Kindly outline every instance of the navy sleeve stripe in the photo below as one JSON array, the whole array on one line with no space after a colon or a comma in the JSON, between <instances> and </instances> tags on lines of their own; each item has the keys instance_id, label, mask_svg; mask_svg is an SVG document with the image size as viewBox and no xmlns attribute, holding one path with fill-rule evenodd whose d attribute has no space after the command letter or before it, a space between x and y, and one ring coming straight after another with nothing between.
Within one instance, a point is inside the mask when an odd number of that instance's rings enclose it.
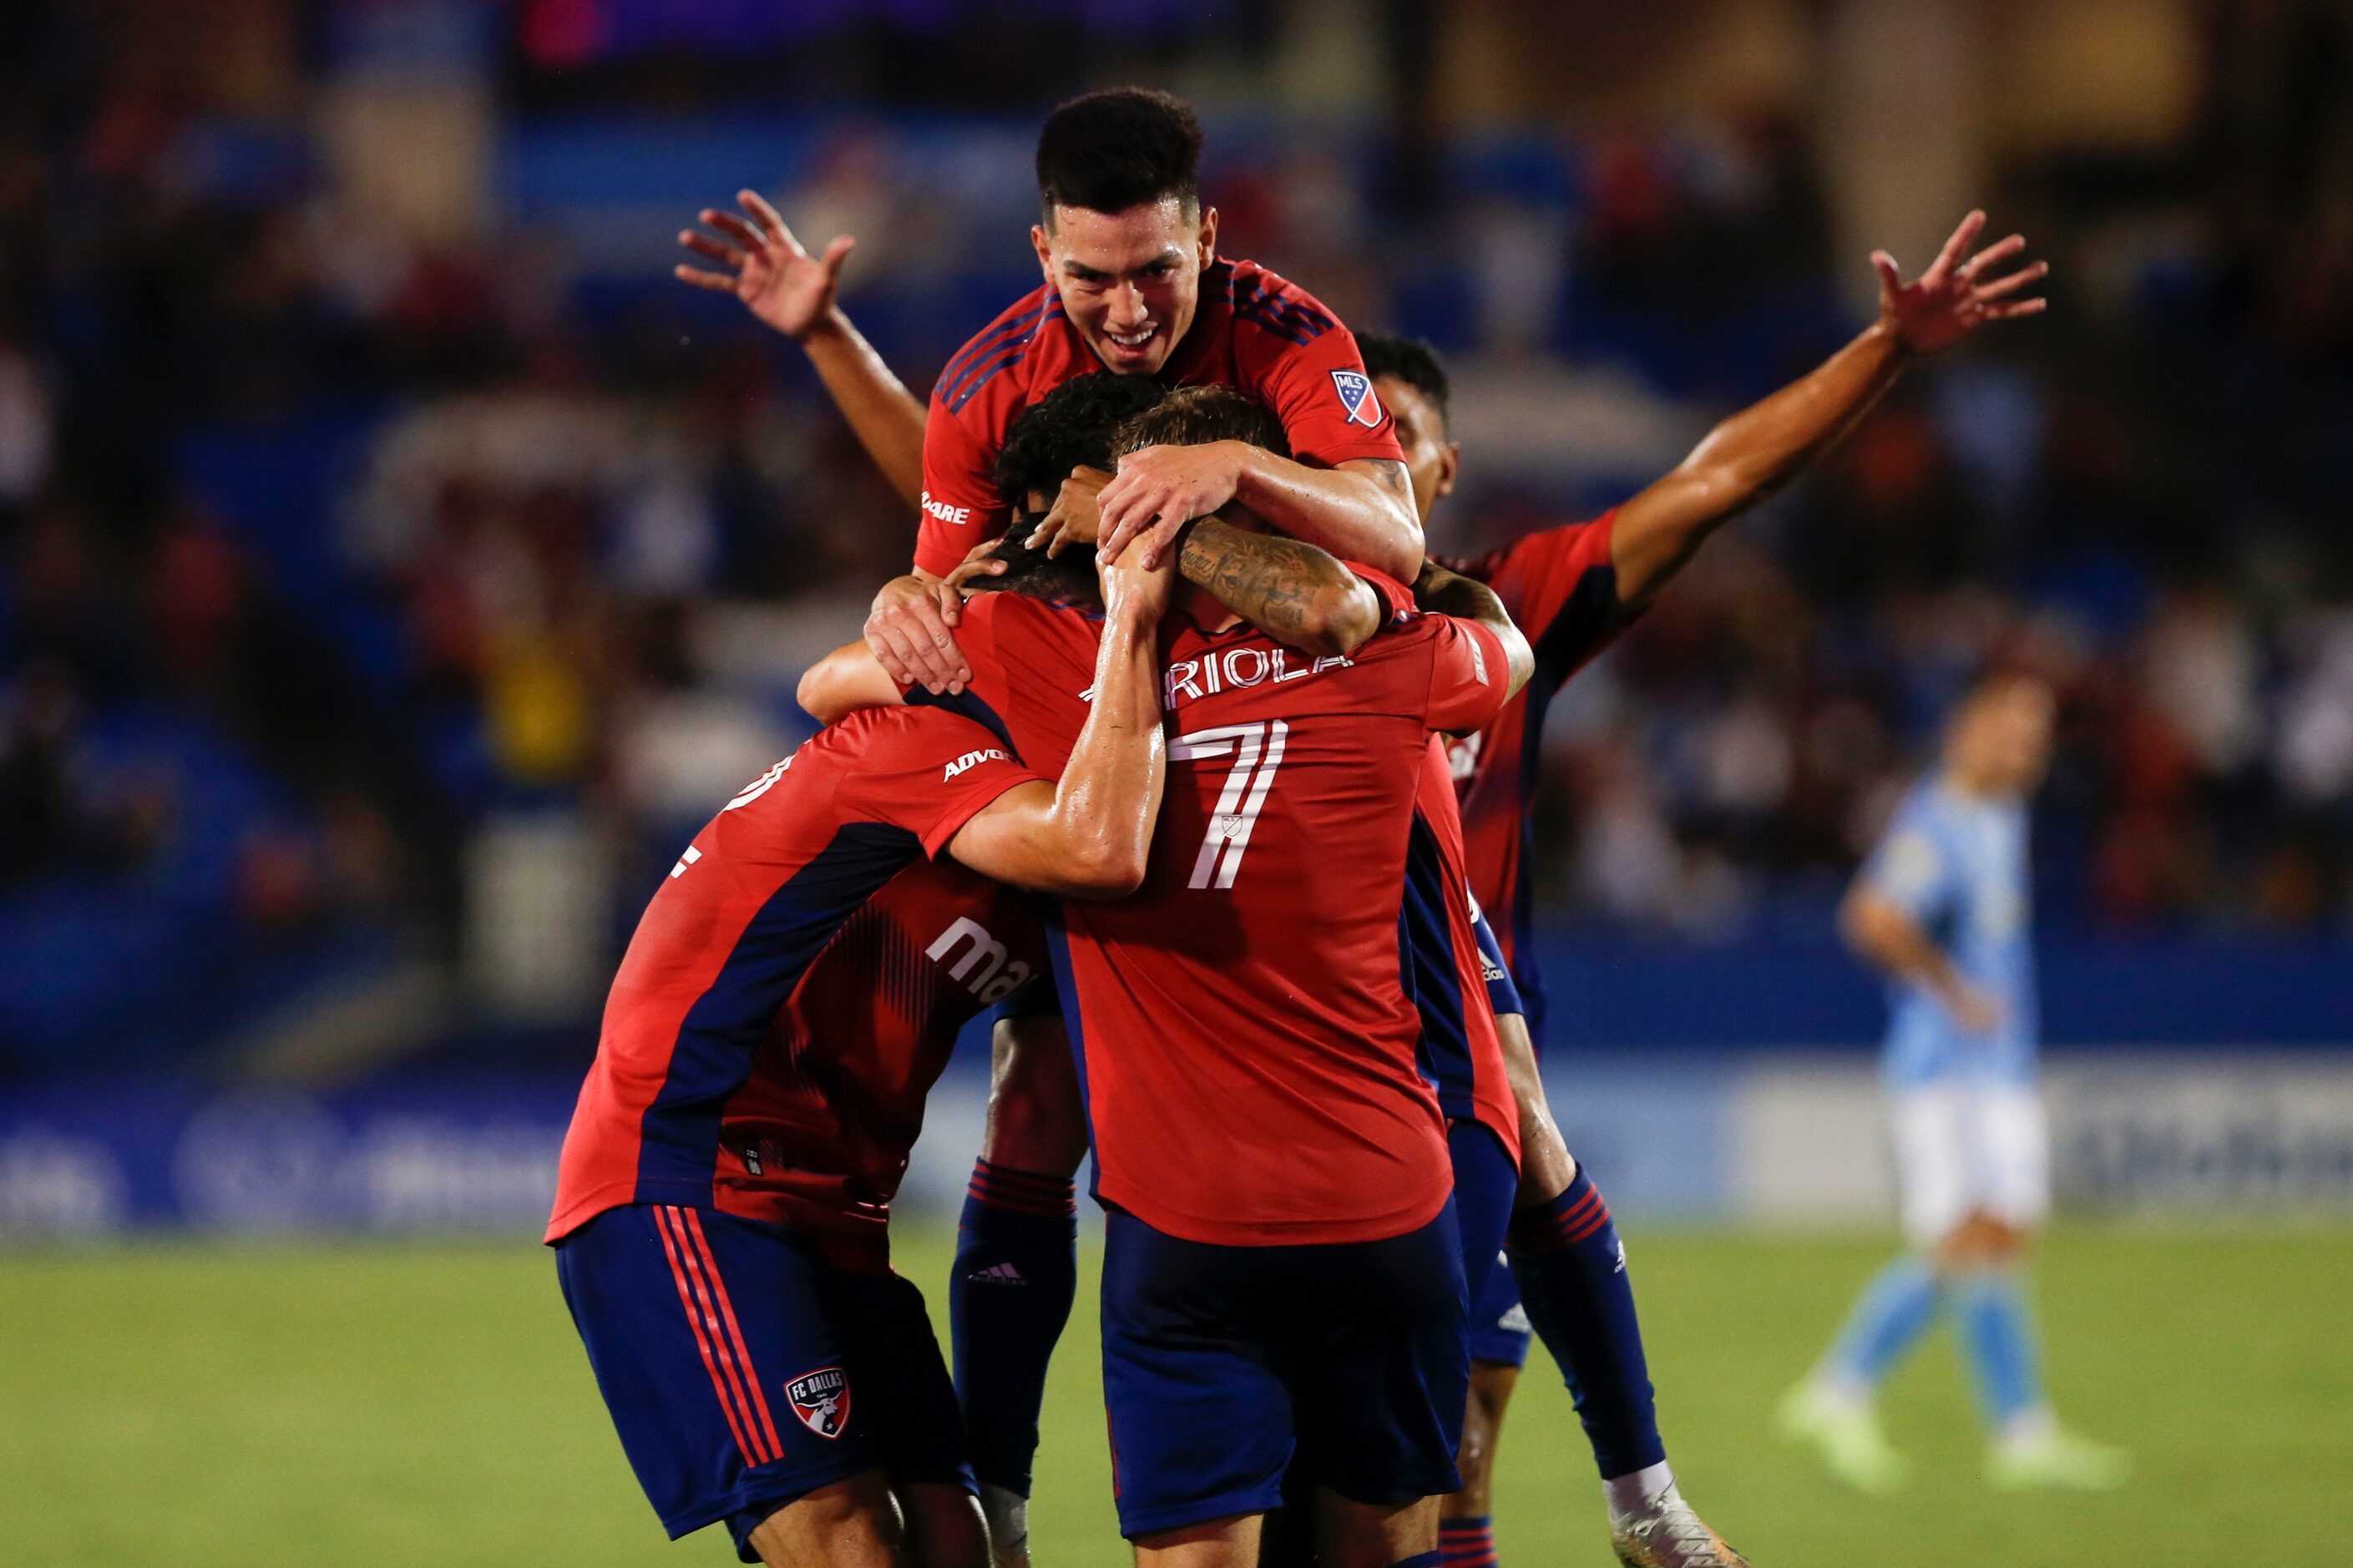
<instances>
[{"instance_id":1,"label":"navy sleeve stripe","mask_svg":"<svg viewBox=\"0 0 2353 1568\"><path fill-rule=\"evenodd\" d=\"M1046 321L1060 313L1060 301L1057 296L1015 324L1021 330L997 335L993 342L963 359L963 363L951 373L944 372L934 394L944 404L959 408L977 384L969 378L976 375L984 381L992 372L990 362L1009 350L1024 352L1035 342Z\"/></svg>"},{"instance_id":2,"label":"navy sleeve stripe","mask_svg":"<svg viewBox=\"0 0 2353 1568\"><path fill-rule=\"evenodd\" d=\"M959 412L997 374L1025 359L1033 344L1025 341L1013 348L1001 358L981 369L976 379L969 381L960 392L944 399L944 405L951 414Z\"/></svg>"},{"instance_id":3,"label":"navy sleeve stripe","mask_svg":"<svg viewBox=\"0 0 2353 1568\"><path fill-rule=\"evenodd\" d=\"M1048 300L1011 319L985 330L958 351L943 369L937 384L944 388L978 358L1018 335L1046 313L1051 303L1058 302L1058 297L1050 295Z\"/></svg>"},{"instance_id":4,"label":"navy sleeve stripe","mask_svg":"<svg viewBox=\"0 0 2353 1568\"><path fill-rule=\"evenodd\" d=\"M1288 324L1253 310L1237 310L1234 320L1240 321L1245 321L1296 346L1304 347L1312 341L1312 335L1303 335Z\"/></svg>"}]
</instances>

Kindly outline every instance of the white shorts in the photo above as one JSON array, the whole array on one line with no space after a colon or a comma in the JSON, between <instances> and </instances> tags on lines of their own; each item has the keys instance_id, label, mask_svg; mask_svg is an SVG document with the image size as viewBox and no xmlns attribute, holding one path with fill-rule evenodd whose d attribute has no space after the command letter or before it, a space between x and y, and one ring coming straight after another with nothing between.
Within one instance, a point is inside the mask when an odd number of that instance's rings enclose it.
<instances>
[{"instance_id":1,"label":"white shorts","mask_svg":"<svg viewBox=\"0 0 2353 1568\"><path fill-rule=\"evenodd\" d=\"M1903 1226L1915 1247L1933 1247L1973 1212L1981 1212L2021 1230L2038 1226L2049 1211L2049 1161L2046 1120L2042 1102L2034 1089L2011 1084L1955 1081L1918 1086L1892 1093L1891 1109Z\"/></svg>"}]
</instances>

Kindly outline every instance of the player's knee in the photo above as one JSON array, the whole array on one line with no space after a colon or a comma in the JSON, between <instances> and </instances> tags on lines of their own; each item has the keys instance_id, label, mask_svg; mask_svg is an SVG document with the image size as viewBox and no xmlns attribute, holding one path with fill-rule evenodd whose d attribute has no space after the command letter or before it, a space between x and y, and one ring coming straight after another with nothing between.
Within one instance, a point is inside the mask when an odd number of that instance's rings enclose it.
<instances>
[{"instance_id":1,"label":"player's knee","mask_svg":"<svg viewBox=\"0 0 2353 1568\"><path fill-rule=\"evenodd\" d=\"M813 1490L772 1514L750 1533L749 1543L767 1568L907 1568L898 1512L881 1471L871 1470Z\"/></svg>"},{"instance_id":2,"label":"player's knee","mask_svg":"<svg viewBox=\"0 0 2353 1568\"><path fill-rule=\"evenodd\" d=\"M1375 1505L1356 1502L1323 1488L1316 1489L1317 1558L1323 1568L1386 1568L1437 1551L1439 1500L1433 1497L1399 1504Z\"/></svg>"}]
</instances>

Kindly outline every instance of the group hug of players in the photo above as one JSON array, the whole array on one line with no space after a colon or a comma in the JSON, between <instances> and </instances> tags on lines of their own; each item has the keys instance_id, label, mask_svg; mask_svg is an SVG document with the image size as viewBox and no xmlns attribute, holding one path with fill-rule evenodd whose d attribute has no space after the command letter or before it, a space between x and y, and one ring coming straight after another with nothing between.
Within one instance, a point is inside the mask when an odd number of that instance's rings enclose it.
<instances>
[{"instance_id":1,"label":"group hug of players","mask_svg":"<svg viewBox=\"0 0 2353 1568\"><path fill-rule=\"evenodd\" d=\"M1456 479L1444 369L1423 345L1350 331L1296 284L1218 252L1217 215L1197 190L1198 125L1175 98L1119 89L1059 109L1039 141L1040 286L950 359L924 406L908 395L834 303L848 238L811 258L755 194L681 238L709 265L678 268L799 341L873 458L923 513L913 572L881 589L866 636L807 673L800 700L827 727L723 805L660 884L621 963L564 1154L550 1240L566 1299L632 1467L672 1536L723 1521L746 1563L974 1568L1027 1563L1027 1504L1047 1363L1075 1297L1075 1172L1087 1152L1108 1226L1101 1304L1103 1384L1120 1524L1140 1562L1245 1567L1264 1556L1354 1568L1487 1568L1489 1466L1532 1329L1561 1367L1599 1464L1615 1551L1630 1565L1741 1563L1680 1497L1659 1435L1625 1258L1605 1203L1553 1125L1535 1063L1543 998L1529 966L1528 808L1546 704L1671 579L1713 530L1785 483L1856 421L1915 355L2039 306L2015 237L1971 256L1978 214L1911 283L1881 254L1881 318L1815 372L1716 427L1679 468L1606 515L1446 565L1424 557L1421 526ZM965 1208L951 1291L952 1377L914 1285L889 1268L888 1209L959 1026L997 1008L988 1128Z\"/></svg>"}]
</instances>

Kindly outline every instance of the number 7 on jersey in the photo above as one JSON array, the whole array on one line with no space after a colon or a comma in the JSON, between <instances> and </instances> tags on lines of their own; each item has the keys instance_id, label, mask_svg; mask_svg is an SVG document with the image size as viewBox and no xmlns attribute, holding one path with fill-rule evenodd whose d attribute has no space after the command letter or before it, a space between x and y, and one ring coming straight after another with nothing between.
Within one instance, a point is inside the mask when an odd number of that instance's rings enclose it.
<instances>
[{"instance_id":1,"label":"number 7 on jersey","mask_svg":"<svg viewBox=\"0 0 2353 1568\"><path fill-rule=\"evenodd\" d=\"M1234 759L1213 813L1187 886L1193 889L1230 889L1282 757L1288 727L1282 720L1220 726L1183 734L1169 743L1168 757L1173 762L1207 760L1230 755Z\"/></svg>"}]
</instances>

